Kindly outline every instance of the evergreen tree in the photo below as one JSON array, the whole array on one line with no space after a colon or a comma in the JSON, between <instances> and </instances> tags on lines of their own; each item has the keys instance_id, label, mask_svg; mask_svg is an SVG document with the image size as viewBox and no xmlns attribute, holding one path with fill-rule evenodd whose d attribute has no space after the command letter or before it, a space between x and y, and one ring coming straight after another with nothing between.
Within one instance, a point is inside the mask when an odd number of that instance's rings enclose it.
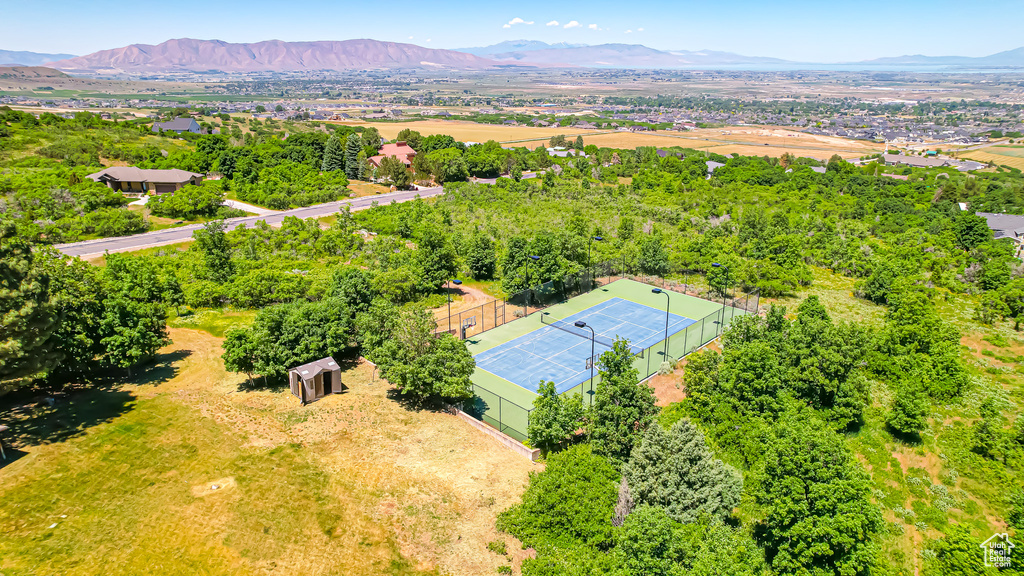
<instances>
[{"instance_id":1,"label":"evergreen tree","mask_svg":"<svg viewBox=\"0 0 1024 576\"><path fill-rule=\"evenodd\" d=\"M581 395L575 394L565 399L557 393L554 383L541 381L538 390L538 396L534 401L527 432L531 446L538 448L547 453L561 448L572 436L581 425L584 412Z\"/></svg>"},{"instance_id":2,"label":"evergreen tree","mask_svg":"<svg viewBox=\"0 0 1024 576\"><path fill-rule=\"evenodd\" d=\"M358 180L360 175L359 154L363 151L358 134L350 134L346 140L344 158L344 168L347 178L351 180Z\"/></svg>"},{"instance_id":3,"label":"evergreen tree","mask_svg":"<svg viewBox=\"0 0 1024 576\"><path fill-rule=\"evenodd\" d=\"M611 350L602 354L598 362L600 377L593 406L590 436L595 452L607 456L617 467L627 461L634 446L652 423L658 411L653 390L648 386L639 383L638 373L632 364L633 354L625 340L616 340Z\"/></svg>"},{"instance_id":4,"label":"evergreen tree","mask_svg":"<svg viewBox=\"0 0 1024 576\"><path fill-rule=\"evenodd\" d=\"M330 171L345 170L345 151L340 138L336 135L332 135L327 144L324 154L321 166L321 171Z\"/></svg>"},{"instance_id":5,"label":"evergreen tree","mask_svg":"<svg viewBox=\"0 0 1024 576\"><path fill-rule=\"evenodd\" d=\"M13 225L3 224L0 228L0 321L0 392L23 385L42 375L56 364L60 358L59 354L54 348L51 337L58 326L59 317L55 309L51 292L51 278L27 242L19 238Z\"/></svg>"},{"instance_id":6,"label":"evergreen tree","mask_svg":"<svg viewBox=\"0 0 1024 576\"><path fill-rule=\"evenodd\" d=\"M629 461L623 471L629 485L630 493L635 503L661 507L675 520L684 523L693 523L705 515L715 518L724 518L739 504L743 480L737 471L716 458L706 442L703 432L687 419L679 420L667 433L659 424L650 426L641 441L633 450Z\"/></svg>"}]
</instances>

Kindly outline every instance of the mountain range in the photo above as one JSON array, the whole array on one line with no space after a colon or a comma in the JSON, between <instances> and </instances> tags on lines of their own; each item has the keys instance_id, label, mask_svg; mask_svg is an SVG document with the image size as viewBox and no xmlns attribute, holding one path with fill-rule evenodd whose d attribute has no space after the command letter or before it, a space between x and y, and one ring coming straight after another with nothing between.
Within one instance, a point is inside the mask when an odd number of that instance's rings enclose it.
<instances>
[{"instance_id":1,"label":"mountain range","mask_svg":"<svg viewBox=\"0 0 1024 576\"><path fill-rule=\"evenodd\" d=\"M0 66L10 66L14 65L27 66L38 66L50 62L75 57L71 54L54 54L40 53L25 51L16 51L0 50Z\"/></svg>"},{"instance_id":2,"label":"mountain range","mask_svg":"<svg viewBox=\"0 0 1024 576\"><path fill-rule=\"evenodd\" d=\"M492 67L494 62L470 54L447 50L430 49L411 44L385 42L367 39L336 41L288 42L274 40L252 43L231 43L218 40L200 40L184 38L169 40L157 45L137 44L53 62L48 65L60 70L75 73L143 73L185 71L198 72L218 71L225 72L280 72L382 68L441 68L472 69Z\"/></svg>"},{"instance_id":3,"label":"mountain range","mask_svg":"<svg viewBox=\"0 0 1024 576\"><path fill-rule=\"evenodd\" d=\"M1024 68L1024 47L983 57L941 56L903 56L837 64L798 62L766 57L742 55L719 51L659 50L636 44L611 44L593 45L560 43L552 44L530 40L505 41L494 45L453 50L431 49L412 44L387 42L368 39L337 41L288 42L274 40L252 43L233 43L217 40L184 39L169 40L157 45L137 44L76 57L19 52L0 51L0 63L7 59L20 64L43 63L66 72L81 74L143 74L165 72L286 72L392 68L453 70L484 69L505 66L623 68L704 69L719 67L734 69L781 70L811 69L890 70L989 68Z\"/></svg>"}]
</instances>

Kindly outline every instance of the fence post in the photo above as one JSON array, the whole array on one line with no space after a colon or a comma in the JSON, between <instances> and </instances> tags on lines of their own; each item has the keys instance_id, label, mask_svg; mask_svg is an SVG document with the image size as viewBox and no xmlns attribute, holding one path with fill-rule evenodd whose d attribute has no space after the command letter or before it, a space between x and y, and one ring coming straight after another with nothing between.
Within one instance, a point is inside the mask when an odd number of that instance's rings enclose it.
<instances>
[{"instance_id":1,"label":"fence post","mask_svg":"<svg viewBox=\"0 0 1024 576\"><path fill-rule=\"evenodd\" d=\"M498 395L499 405L499 419L498 417L499 426L498 428L499 432L503 432L502 409L502 397Z\"/></svg>"}]
</instances>

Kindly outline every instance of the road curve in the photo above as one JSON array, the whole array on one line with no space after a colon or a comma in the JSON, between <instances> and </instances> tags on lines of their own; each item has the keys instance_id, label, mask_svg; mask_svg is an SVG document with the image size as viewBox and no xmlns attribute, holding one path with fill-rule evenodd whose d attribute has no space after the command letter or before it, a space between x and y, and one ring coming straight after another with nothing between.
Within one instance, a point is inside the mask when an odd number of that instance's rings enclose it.
<instances>
[{"instance_id":1,"label":"road curve","mask_svg":"<svg viewBox=\"0 0 1024 576\"><path fill-rule=\"evenodd\" d=\"M301 219L316 218L333 215L344 205L349 205L353 211L369 208L374 202L381 204L410 201L418 196L424 198L438 195L443 192L443 188L439 186L342 200L279 212L269 215L232 218L224 220L228 229L234 229L240 224L252 229L258 221L264 221L271 225L281 223L286 217L293 216ZM190 240L195 230L202 228L202 224L193 224L185 226L127 236L106 238L56 245L56 248L66 255L83 257L101 255L107 252L121 252L176 243Z\"/></svg>"}]
</instances>

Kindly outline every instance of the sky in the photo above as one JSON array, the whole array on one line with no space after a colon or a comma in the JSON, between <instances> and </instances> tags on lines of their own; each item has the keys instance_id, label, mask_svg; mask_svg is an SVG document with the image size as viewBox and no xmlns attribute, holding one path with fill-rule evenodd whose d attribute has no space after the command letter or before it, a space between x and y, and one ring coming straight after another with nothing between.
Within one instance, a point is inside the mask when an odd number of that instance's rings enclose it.
<instances>
[{"instance_id":1,"label":"sky","mask_svg":"<svg viewBox=\"0 0 1024 576\"><path fill-rule=\"evenodd\" d=\"M155 44L174 38L218 39L231 42L337 40L368 38L449 49L490 45L501 41L521 39L588 44L620 43L639 44L662 50L719 50L751 56L767 56L802 62L845 62L906 54L983 56L1024 46L1020 23L1024 18L1024 0L829 0L649 0L639 3L597 0L490 2L476 0L418 1L398 3L309 0L288 3L277 0L177 0L171 3L146 0L2 0L4 17L0 21L0 49L81 55L136 43Z\"/></svg>"}]
</instances>

